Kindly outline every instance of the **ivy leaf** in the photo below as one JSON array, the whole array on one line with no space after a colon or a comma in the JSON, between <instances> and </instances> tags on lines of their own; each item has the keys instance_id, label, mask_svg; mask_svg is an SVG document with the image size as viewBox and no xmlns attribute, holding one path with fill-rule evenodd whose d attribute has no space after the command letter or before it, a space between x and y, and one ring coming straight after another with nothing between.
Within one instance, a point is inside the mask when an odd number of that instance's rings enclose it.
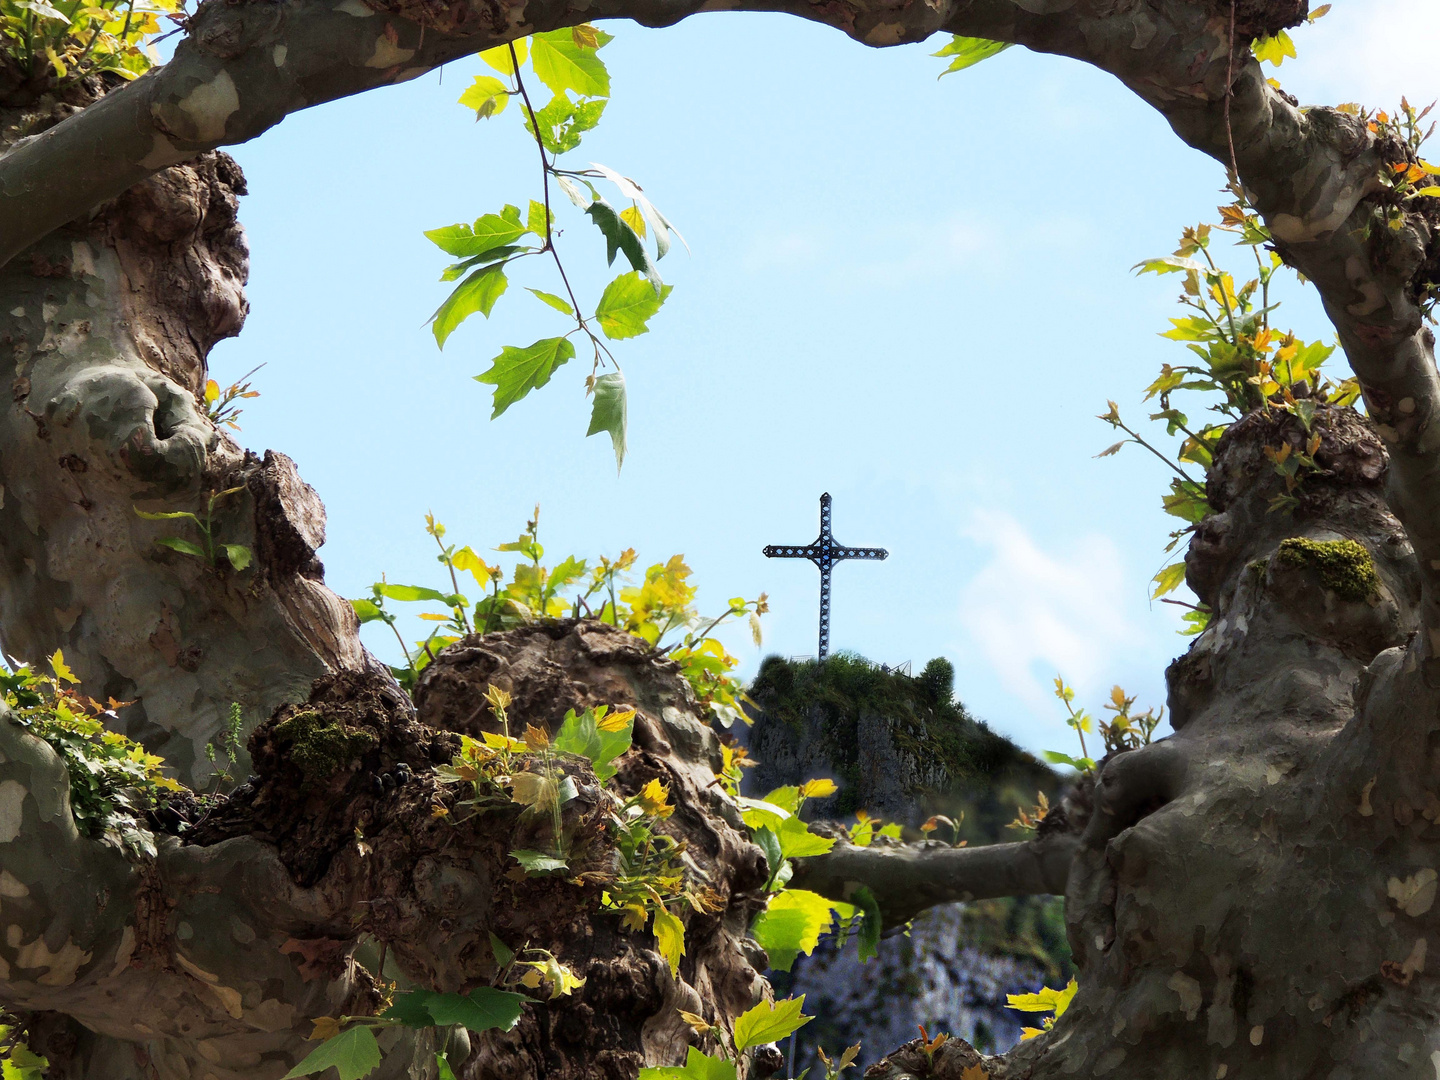
<instances>
[{"instance_id":1,"label":"ivy leaf","mask_svg":"<svg viewBox=\"0 0 1440 1080\"><path fill-rule=\"evenodd\" d=\"M360 1080L380 1065L380 1050L370 1027L357 1025L325 1041L281 1079L290 1080L322 1072L332 1066L337 1069L339 1080Z\"/></svg>"},{"instance_id":2,"label":"ivy leaf","mask_svg":"<svg viewBox=\"0 0 1440 1080\"><path fill-rule=\"evenodd\" d=\"M938 57L951 56L955 58L950 65L939 77L971 67L1011 47L1012 43L1000 42L988 39L958 35L952 35L951 42L932 55Z\"/></svg>"},{"instance_id":3,"label":"ivy leaf","mask_svg":"<svg viewBox=\"0 0 1440 1080\"><path fill-rule=\"evenodd\" d=\"M475 76L471 86L464 91L458 100L460 105L476 110L477 119L485 119L503 112L508 104L510 94L508 88L499 80L491 76Z\"/></svg>"},{"instance_id":4,"label":"ivy leaf","mask_svg":"<svg viewBox=\"0 0 1440 1080\"><path fill-rule=\"evenodd\" d=\"M597 306L595 314L603 332L612 340L630 338L648 332L647 321L656 314L674 287L666 285L658 292L638 273L632 272L618 277L608 284Z\"/></svg>"},{"instance_id":5,"label":"ivy leaf","mask_svg":"<svg viewBox=\"0 0 1440 1080\"><path fill-rule=\"evenodd\" d=\"M756 919L751 929L752 935L769 954L771 967L776 970L789 971L797 955L802 952L809 955L817 945L821 935L829 931L834 921L834 906L827 898L803 889L788 889L770 898L768 907Z\"/></svg>"},{"instance_id":6,"label":"ivy leaf","mask_svg":"<svg viewBox=\"0 0 1440 1080\"><path fill-rule=\"evenodd\" d=\"M805 1000L803 994L799 998L787 999L774 1003L762 1002L741 1015L734 1023L733 1036L737 1052L752 1047L777 1041L791 1034L814 1018L800 1015Z\"/></svg>"},{"instance_id":7,"label":"ivy leaf","mask_svg":"<svg viewBox=\"0 0 1440 1080\"><path fill-rule=\"evenodd\" d=\"M595 50L578 45L569 27L532 35L530 59L535 74L552 92L558 95L570 90L587 97L608 97L610 93L610 79L604 63L595 54Z\"/></svg>"},{"instance_id":8,"label":"ivy leaf","mask_svg":"<svg viewBox=\"0 0 1440 1080\"><path fill-rule=\"evenodd\" d=\"M511 59L510 46L502 45L497 47L480 52L479 56L482 61L494 69L505 75L515 75L515 67ZM528 39L522 38L511 43L514 48L516 57L521 64L525 62L528 52Z\"/></svg>"},{"instance_id":9,"label":"ivy leaf","mask_svg":"<svg viewBox=\"0 0 1440 1080\"><path fill-rule=\"evenodd\" d=\"M491 369L474 377L477 381L495 386L494 404L491 419L498 417L511 405L520 400L531 390L547 384L554 370L574 357L574 347L567 338L557 337L540 340L525 348L505 346L500 356L493 358Z\"/></svg>"},{"instance_id":10,"label":"ivy leaf","mask_svg":"<svg viewBox=\"0 0 1440 1080\"><path fill-rule=\"evenodd\" d=\"M648 278L656 295L661 295L663 283L640 237L621 218L616 210L603 199L597 197L585 211L605 236L607 243L607 262L612 265L617 251L623 251L634 269Z\"/></svg>"},{"instance_id":11,"label":"ivy leaf","mask_svg":"<svg viewBox=\"0 0 1440 1080\"><path fill-rule=\"evenodd\" d=\"M586 433L587 437L603 432L610 434L617 463L617 474L622 467L627 448L627 397L624 377L619 371L601 376L595 380L591 420Z\"/></svg>"},{"instance_id":12,"label":"ivy leaf","mask_svg":"<svg viewBox=\"0 0 1440 1080\"><path fill-rule=\"evenodd\" d=\"M682 921L662 906L657 906L653 913L652 929L662 954L669 964L673 976L677 974L680 961L685 952L684 927Z\"/></svg>"},{"instance_id":13,"label":"ivy leaf","mask_svg":"<svg viewBox=\"0 0 1440 1080\"><path fill-rule=\"evenodd\" d=\"M568 301L554 294L536 289L527 287L528 290L544 303L568 316L574 316L574 310Z\"/></svg>"},{"instance_id":14,"label":"ivy leaf","mask_svg":"<svg viewBox=\"0 0 1440 1080\"><path fill-rule=\"evenodd\" d=\"M477 1033L493 1030L509 1031L517 1024L522 1014L523 1006L528 999L522 995L482 986L465 995L455 994L434 994L427 1003L427 1008L438 1026L460 1024Z\"/></svg>"}]
</instances>

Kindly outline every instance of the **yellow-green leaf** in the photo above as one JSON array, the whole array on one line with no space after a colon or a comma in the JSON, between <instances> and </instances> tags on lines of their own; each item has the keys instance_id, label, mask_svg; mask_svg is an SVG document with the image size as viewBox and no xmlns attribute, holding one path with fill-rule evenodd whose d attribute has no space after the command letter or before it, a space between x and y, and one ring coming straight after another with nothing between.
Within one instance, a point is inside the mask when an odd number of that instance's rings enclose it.
<instances>
[{"instance_id":1,"label":"yellow-green leaf","mask_svg":"<svg viewBox=\"0 0 1440 1080\"><path fill-rule=\"evenodd\" d=\"M814 1018L800 1014L805 1000L802 994L799 998L787 999L774 1003L762 1002L741 1015L735 1022L733 1034L737 1052L752 1047L774 1042L786 1037Z\"/></svg>"},{"instance_id":2,"label":"yellow-green leaf","mask_svg":"<svg viewBox=\"0 0 1440 1080\"><path fill-rule=\"evenodd\" d=\"M662 954L666 958L673 976L677 974L680 961L685 952L684 927L680 919L661 906L657 906L653 914L652 929Z\"/></svg>"},{"instance_id":3,"label":"yellow-green leaf","mask_svg":"<svg viewBox=\"0 0 1440 1080\"><path fill-rule=\"evenodd\" d=\"M1186 564L1182 561L1171 564L1164 568L1156 574L1152 580L1156 586L1150 599L1157 599L1175 590L1185 581Z\"/></svg>"},{"instance_id":4,"label":"yellow-green leaf","mask_svg":"<svg viewBox=\"0 0 1440 1080\"><path fill-rule=\"evenodd\" d=\"M502 45L479 53L480 59L489 66L505 75L512 75L516 72L511 56L510 46ZM516 39L512 44L514 48L516 57L521 64L525 62L528 51L527 38Z\"/></svg>"}]
</instances>

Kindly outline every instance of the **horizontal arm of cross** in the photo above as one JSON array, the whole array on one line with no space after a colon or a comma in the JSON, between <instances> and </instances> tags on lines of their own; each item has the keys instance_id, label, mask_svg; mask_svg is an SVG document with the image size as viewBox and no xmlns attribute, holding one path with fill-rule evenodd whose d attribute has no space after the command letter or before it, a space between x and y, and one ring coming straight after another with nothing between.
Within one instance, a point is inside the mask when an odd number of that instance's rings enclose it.
<instances>
[{"instance_id":1,"label":"horizontal arm of cross","mask_svg":"<svg viewBox=\"0 0 1440 1080\"><path fill-rule=\"evenodd\" d=\"M832 559L836 560L845 559L871 559L882 560L888 557L888 550L876 548L853 548L837 547L832 550Z\"/></svg>"},{"instance_id":2,"label":"horizontal arm of cross","mask_svg":"<svg viewBox=\"0 0 1440 1080\"><path fill-rule=\"evenodd\" d=\"M815 559L821 557L821 549L818 543L806 546L779 546L771 545L764 548L763 553L766 557Z\"/></svg>"}]
</instances>

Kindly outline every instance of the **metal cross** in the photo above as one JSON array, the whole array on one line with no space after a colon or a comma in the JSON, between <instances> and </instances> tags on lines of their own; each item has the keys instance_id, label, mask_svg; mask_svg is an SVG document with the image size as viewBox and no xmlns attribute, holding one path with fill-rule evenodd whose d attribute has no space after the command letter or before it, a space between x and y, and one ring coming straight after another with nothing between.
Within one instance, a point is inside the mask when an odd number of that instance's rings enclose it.
<instances>
[{"instance_id":1,"label":"metal cross","mask_svg":"<svg viewBox=\"0 0 1440 1080\"><path fill-rule=\"evenodd\" d=\"M851 548L840 545L834 540L831 530L831 510L832 498L827 492L821 495L821 522L820 535L814 543L803 547L767 545L763 550L765 557L804 558L813 561L820 569L821 579L818 658L823 661L828 656L831 588L831 574L834 564L845 559L867 559L884 560L889 552L880 548Z\"/></svg>"}]
</instances>

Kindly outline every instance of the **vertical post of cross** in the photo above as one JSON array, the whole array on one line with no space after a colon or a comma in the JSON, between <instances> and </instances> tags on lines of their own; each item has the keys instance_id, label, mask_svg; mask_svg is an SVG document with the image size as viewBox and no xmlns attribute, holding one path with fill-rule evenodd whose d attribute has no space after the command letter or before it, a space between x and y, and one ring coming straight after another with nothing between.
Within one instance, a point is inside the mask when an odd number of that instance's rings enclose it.
<instances>
[{"instance_id":1,"label":"vertical post of cross","mask_svg":"<svg viewBox=\"0 0 1440 1080\"><path fill-rule=\"evenodd\" d=\"M840 561L856 558L882 560L888 557L888 551L878 548L849 548L835 542L832 531L832 498L827 492L821 495L821 523L820 534L816 541L804 547L768 545L762 550L765 555L772 558L805 558L815 563L821 574L818 659L823 661L828 656L830 630L831 576L834 565Z\"/></svg>"}]
</instances>

